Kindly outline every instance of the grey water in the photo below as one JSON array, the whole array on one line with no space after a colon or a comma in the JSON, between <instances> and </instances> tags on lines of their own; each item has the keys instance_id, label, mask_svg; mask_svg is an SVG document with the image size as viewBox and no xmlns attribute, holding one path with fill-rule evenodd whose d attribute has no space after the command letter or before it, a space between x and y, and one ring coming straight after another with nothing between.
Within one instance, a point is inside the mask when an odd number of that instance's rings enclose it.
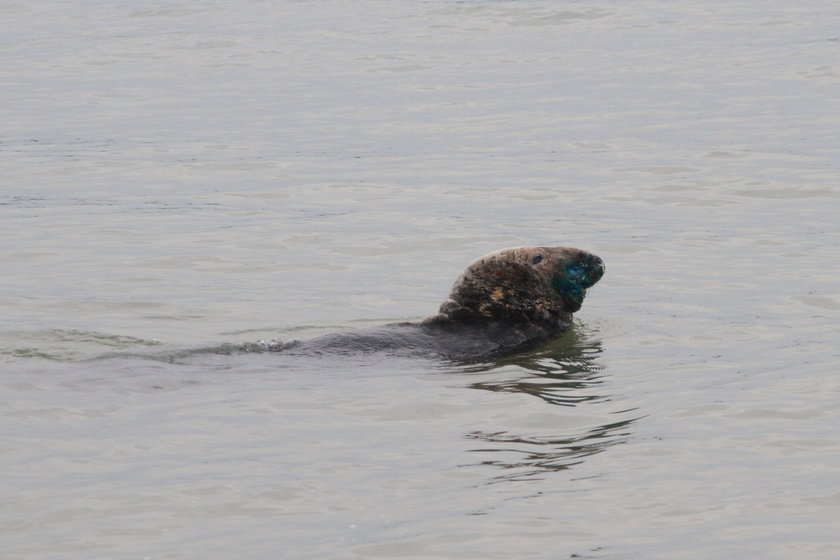
<instances>
[{"instance_id":1,"label":"grey water","mask_svg":"<svg viewBox=\"0 0 840 560\"><path fill-rule=\"evenodd\" d=\"M0 432L0 557L14 559L472 559L834 559L840 556L840 169L840 5L834 2L536 1L106 2L11 1L0 4ZM606 277L591 290L571 330L543 347L503 358L463 363L376 353L328 357L212 351L226 344L293 339L432 315L465 265L486 252L515 245L568 245L590 250L606 261Z\"/></svg>"}]
</instances>

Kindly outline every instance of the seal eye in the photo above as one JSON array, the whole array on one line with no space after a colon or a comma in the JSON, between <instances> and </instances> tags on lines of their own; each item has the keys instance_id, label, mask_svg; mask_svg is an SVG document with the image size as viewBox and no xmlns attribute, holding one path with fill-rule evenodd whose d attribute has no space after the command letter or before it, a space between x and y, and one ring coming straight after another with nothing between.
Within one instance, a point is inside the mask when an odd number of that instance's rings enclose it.
<instances>
[{"instance_id":1,"label":"seal eye","mask_svg":"<svg viewBox=\"0 0 840 560\"><path fill-rule=\"evenodd\" d=\"M533 257L532 256L531 264L534 265L538 265L543 260L543 256L542 254L538 254Z\"/></svg>"}]
</instances>

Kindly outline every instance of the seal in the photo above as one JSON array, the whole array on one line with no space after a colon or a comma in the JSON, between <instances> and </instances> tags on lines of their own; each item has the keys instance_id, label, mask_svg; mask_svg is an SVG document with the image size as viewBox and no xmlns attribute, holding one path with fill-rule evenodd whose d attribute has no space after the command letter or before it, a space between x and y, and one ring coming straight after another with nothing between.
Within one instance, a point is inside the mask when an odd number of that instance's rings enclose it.
<instances>
[{"instance_id":1,"label":"seal","mask_svg":"<svg viewBox=\"0 0 840 560\"><path fill-rule=\"evenodd\" d=\"M579 249L563 247L533 247L529 246L504 249L485 255L469 265L455 282L447 299L442 303L437 314L416 322L395 323L371 329L325 335L307 341L259 343L245 350L277 351L298 354L343 354L378 351L415 355L436 355L458 360L483 358L516 352L556 336L571 327L573 314L580 309L588 289L601 279L605 270L604 262L597 256Z\"/></svg>"}]
</instances>

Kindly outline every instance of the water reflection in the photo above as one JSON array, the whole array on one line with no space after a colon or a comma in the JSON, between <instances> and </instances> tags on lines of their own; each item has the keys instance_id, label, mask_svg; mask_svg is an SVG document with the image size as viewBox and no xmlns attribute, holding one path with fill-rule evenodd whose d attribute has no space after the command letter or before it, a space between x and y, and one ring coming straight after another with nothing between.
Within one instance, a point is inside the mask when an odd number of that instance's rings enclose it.
<instances>
[{"instance_id":1,"label":"water reflection","mask_svg":"<svg viewBox=\"0 0 840 560\"><path fill-rule=\"evenodd\" d=\"M480 465L497 467L510 472L490 478L489 483L543 479L548 472L565 470L583 462L587 457L600 453L612 446L625 442L631 434L628 427L638 418L631 418L622 421L597 427L578 435L549 437L515 435L504 432L496 433L473 432L466 435L467 438L502 445L497 447L475 449L471 452L490 453L499 456L492 459L481 461Z\"/></svg>"},{"instance_id":2,"label":"water reflection","mask_svg":"<svg viewBox=\"0 0 840 560\"><path fill-rule=\"evenodd\" d=\"M602 351L601 342L588 331L582 328L568 331L564 336L550 344L533 351L499 360L491 364L485 364L472 368L475 373L490 371L502 368L506 371L513 371L518 377L476 382L470 387L490 391L523 393L538 397L551 404L563 406L575 406L584 402L609 400L600 389L604 381L600 372L602 368L595 359Z\"/></svg>"},{"instance_id":3,"label":"water reflection","mask_svg":"<svg viewBox=\"0 0 840 560\"><path fill-rule=\"evenodd\" d=\"M608 391L608 379L597 359L603 350L597 331L578 325L558 340L537 350L488 363L475 364L465 369L486 379L469 384L470 388L495 392L518 393L536 397L550 405L567 408L566 412L554 409L558 413L557 422L545 421L547 430L557 424L570 424L577 427L548 435L522 432L518 429L496 426L492 429L469 432L465 438L487 444L469 451L489 457L471 465L489 466L503 470L502 474L493 476L488 483L542 479L548 473L568 469L583 462L586 458L600 453L615 445L627 442L632 433L631 427L642 415L635 408L622 408ZM580 419L593 417L603 419L581 428ZM585 407L570 412L569 407Z\"/></svg>"}]
</instances>

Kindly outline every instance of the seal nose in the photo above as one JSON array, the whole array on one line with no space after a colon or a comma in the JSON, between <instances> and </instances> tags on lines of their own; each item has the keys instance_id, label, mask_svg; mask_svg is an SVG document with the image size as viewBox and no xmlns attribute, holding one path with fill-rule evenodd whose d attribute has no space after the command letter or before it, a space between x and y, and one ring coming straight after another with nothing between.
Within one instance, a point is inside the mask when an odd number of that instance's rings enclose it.
<instances>
[{"instance_id":1,"label":"seal nose","mask_svg":"<svg viewBox=\"0 0 840 560\"><path fill-rule=\"evenodd\" d=\"M591 280L593 284L599 281L603 277L605 270L605 266L603 260L597 256L590 254L587 259L586 266Z\"/></svg>"}]
</instances>

